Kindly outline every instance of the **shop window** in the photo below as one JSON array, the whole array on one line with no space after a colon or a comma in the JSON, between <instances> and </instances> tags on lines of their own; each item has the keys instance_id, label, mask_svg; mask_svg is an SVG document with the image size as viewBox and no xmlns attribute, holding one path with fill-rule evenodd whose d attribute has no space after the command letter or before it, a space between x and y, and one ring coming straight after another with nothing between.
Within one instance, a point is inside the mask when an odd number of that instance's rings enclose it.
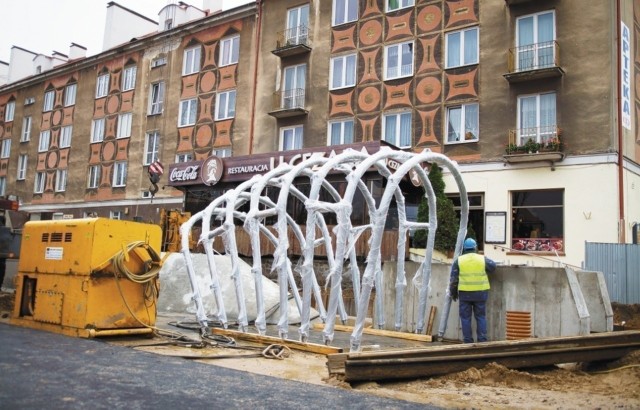
<instances>
[{"instance_id":1,"label":"shop window","mask_svg":"<svg viewBox=\"0 0 640 410\"><path fill-rule=\"evenodd\" d=\"M511 196L512 228L512 240L511 247L515 250L545 252L564 251L564 189L554 190L512 191Z\"/></svg>"}]
</instances>

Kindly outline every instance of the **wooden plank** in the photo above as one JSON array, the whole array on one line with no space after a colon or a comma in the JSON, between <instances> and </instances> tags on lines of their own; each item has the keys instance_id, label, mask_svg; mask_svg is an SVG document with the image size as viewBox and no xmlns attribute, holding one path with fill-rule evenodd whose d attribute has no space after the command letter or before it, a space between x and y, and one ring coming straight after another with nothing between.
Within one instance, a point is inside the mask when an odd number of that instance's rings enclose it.
<instances>
[{"instance_id":1,"label":"wooden plank","mask_svg":"<svg viewBox=\"0 0 640 410\"><path fill-rule=\"evenodd\" d=\"M245 340L263 344L277 344L284 345L297 350L326 355L333 354L342 353L343 349L336 347L310 343L306 343L298 341L276 337L243 332L234 330L216 328L212 328L212 333L230 336L240 340Z\"/></svg>"},{"instance_id":2,"label":"wooden plank","mask_svg":"<svg viewBox=\"0 0 640 410\"><path fill-rule=\"evenodd\" d=\"M430 335L417 334L405 332L389 331L390 330L368 328L364 328L363 331L364 334L389 337L415 341L426 342L432 342L432 336ZM354 326L338 325L334 325L334 330L338 331L349 332L353 332ZM318 330L324 329L325 324L319 323L313 324L313 329Z\"/></svg>"},{"instance_id":3,"label":"wooden plank","mask_svg":"<svg viewBox=\"0 0 640 410\"><path fill-rule=\"evenodd\" d=\"M431 335L437 309L437 307L435 306L431 306L428 320L426 329L426 333L427 335Z\"/></svg>"}]
</instances>

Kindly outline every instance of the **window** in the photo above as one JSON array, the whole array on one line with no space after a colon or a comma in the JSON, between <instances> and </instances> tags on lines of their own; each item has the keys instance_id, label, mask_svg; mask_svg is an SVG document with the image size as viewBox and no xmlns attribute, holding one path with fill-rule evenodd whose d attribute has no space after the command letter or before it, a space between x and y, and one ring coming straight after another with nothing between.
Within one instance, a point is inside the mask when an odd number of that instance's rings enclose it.
<instances>
[{"instance_id":1,"label":"window","mask_svg":"<svg viewBox=\"0 0 640 410\"><path fill-rule=\"evenodd\" d=\"M385 80L399 78L413 75L413 42L406 42L385 47Z\"/></svg>"},{"instance_id":2,"label":"window","mask_svg":"<svg viewBox=\"0 0 640 410\"><path fill-rule=\"evenodd\" d=\"M110 211L110 219L122 220L123 219L123 215L122 211Z\"/></svg>"},{"instance_id":3,"label":"window","mask_svg":"<svg viewBox=\"0 0 640 410\"><path fill-rule=\"evenodd\" d=\"M36 172L34 184L34 193L43 193L44 191L45 182L46 176L45 172Z\"/></svg>"},{"instance_id":4,"label":"window","mask_svg":"<svg viewBox=\"0 0 640 410\"><path fill-rule=\"evenodd\" d=\"M287 150L294 150L302 148L303 136L303 125L291 127L282 128L280 134L280 150L284 151Z\"/></svg>"},{"instance_id":5,"label":"window","mask_svg":"<svg viewBox=\"0 0 640 410\"><path fill-rule=\"evenodd\" d=\"M142 191L141 196L141 198L145 199L149 199L153 197L152 196L150 192L148 191Z\"/></svg>"},{"instance_id":6,"label":"window","mask_svg":"<svg viewBox=\"0 0 640 410\"><path fill-rule=\"evenodd\" d=\"M287 29L285 32L285 44L289 46L301 44L306 44L308 39L309 11L309 5L307 4L302 6L294 8L288 10L287 17Z\"/></svg>"},{"instance_id":7,"label":"window","mask_svg":"<svg viewBox=\"0 0 640 410\"><path fill-rule=\"evenodd\" d=\"M236 90L224 92L217 94L216 103L216 109L215 120L222 120L232 118L235 116L235 108Z\"/></svg>"},{"instance_id":8,"label":"window","mask_svg":"<svg viewBox=\"0 0 640 410\"><path fill-rule=\"evenodd\" d=\"M232 37L222 39L220 43L219 66L225 66L238 63L239 53L239 43L240 37L237 35Z\"/></svg>"},{"instance_id":9,"label":"window","mask_svg":"<svg viewBox=\"0 0 640 410\"><path fill-rule=\"evenodd\" d=\"M195 124L196 120L197 100L194 97L194 99L184 100L180 102L179 113L179 127L192 125Z\"/></svg>"},{"instance_id":10,"label":"window","mask_svg":"<svg viewBox=\"0 0 640 410\"><path fill-rule=\"evenodd\" d=\"M65 169L59 169L56 172L55 192L62 192L66 190L67 176L67 170Z\"/></svg>"},{"instance_id":11,"label":"window","mask_svg":"<svg viewBox=\"0 0 640 410\"><path fill-rule=\"evenodd\" d=\"M64 105L65 107L75 105L76 97L77 85L78 84L74 83L66 86L64 96Z\"/></svg>"},{"instance_id":12,"label":"window","mask_svg":"<svg viewBox=\"0 0 640 410\"><path fill-rule=\"evenodd\" d=\"M148 111L149 115L161 114L163 110L163 105L165 85L164 82L159 82L151 85L150 91L149 104L149 109Z\"/></svg>"},{"instance_id":13,"label":"window","mask_svg":"<svg viewBox=\"0 0 640 410\"><path fill-rule=\"evenodd\" d=\"M385 114L383 117L383 139L388 142L400 148L407 148L411 147L412 121L412 117L411 112L397 112L399 113Z\"/></svg>"},{"instance_id":14,"label":"window","mask_svg":"<svg viewBox=\"0 0 640 410\"><path fill-rule=\"evenodd\" d=\"M107 96L109 88L109 73L98 76L97 80L96 89L96 98L99 98Z\"/></svg>"},{"instance_id":15,"label":"window","mask_svg":"<svg viewBox=\"0 0 640 410\"><path fill-rule=\"evenodd\" d=\"M538 143L547 143L549 140L557 137L556 114L556 95L554 91L550 93L540 94L518 97L518 141L517 145L524 145L528 140L532 140Z\"/></svg>"},{"instance_id":16,"label":"window","mask_svg":"<svg viewBox=\"0 0 640 410\"><path fill-rule=\"evenodd\" d=\"M99 119L95 119L92 121L92 125L90 142L92 143L99 142L103 141L104 137L105 127L105 121L104 117Z\"/></svg>"},{"instance_id":17,"label":"window","mask_svg":"<svg viewBox=\"0 0 640 410\"><path fill-rule=\"evenodd\" d=\"M115 187L122 187L126 186L127 170L127 162L123 161L121 162L117 162L114 164L113 181L112 185Z\"/></svg>"},{"instance_id":18,"label":"window","mask_svg":"<svg viewBox=\"0 0 640 410\"><path fill-rule=\"evenodd\" d=\"M71 143L73 126L65 126L61 128L60 140L59 147L61 148L65 148L70 147Z\"/></svg>"},{"instance_id":19,"label":"window","mask_svg":"<svg viewBox=\"0 0 640 410\"><path fill-rule=\"evenodd\" d=\"M122 80L122 91L127 91L135 88L136 77L137 71L137 66L129 66L124 69Z\"/></svg>"},{"instance_id":20,"label":"window","mask_svg":"<svg viewBox=\"0 0 640 410\"><path fill-rule=\"evenodd\" d=\"M196 47L191 48L184 50L183 68L182 75L188 75L200 71L200 58L201 50L200 45Z\"/></svg>"},{"instance_id":21,"label":"window","mask_svg":"<svg viewBox=\"0 0 640 410\"><path fill-rule=\"evenodd\" d=\"M555 18L553 10L541 13L521 17L516 20L516 42L517 48L516 71L523 71L551 67L555 65L555 49L554 45L555 37Z\"/></svg>"},{"instance_id":22,"label":"window","mask_svg":"<svg viewBox=\"0 0 640 410\"><path fill-rule=\"evenodd\" d=\"M230 148L226 148L222 149L217 149L213 150L213 154L216 156L220 158L231 157L232 155L232 149Z\"/></svg>"},{"instance_id":23,"label":"window","mask_svg":"<svg viewBox=\"0 0 640 410\"><path fill-rule=\"evenodd\" d=\"M11 101L6 104L5 111L5 122L9 122L13 121L14 117L15 109L15 101Z\"/></svg>"},{"instance_id":24,"label":"window","mask_svg":"<svg viewBox=\"0 0 640 410\"><path fill-rule=\"evenodd\" d=\"M54 104L55 90L46 91L44 97L43 112L47 112L53 110Z\"/></svg>"},{"instance_id":25,"label":"window","mask_svg":"<svg viewBox=\"0 0 640 410\"><path fill-rule=\"evenodd\" d=\"M151 68L154 68L166 65L167 61L167 59L166 55L162 55L152 60L151 64Z\"/></svg>"},{"instance_id":26,"label":"window","mask_svg":"<svg viewBox=\"0 0 640 410\"><path fill-rule=\"evenodd\" d=\"M4 139L1 141L0 150L0 158L8 158L10 157L11 145L11 139Z\"/></svg>"},{"instance_id":27,"label":"window","mask_svg":"<svg viewBox=\"0 0 640 410\"><path fill-rule=\"evenodd\" d=\"M26 142L30 140L31 129L32 125L32 117L30 116L25 116L27 117L23 117L23 124L21 136L20 142Z\"/></svg>"},{"instance_id":28,"label":"window","mask_svg":"<svg viewBox=\"0 0 640 410\"><path fill-rule=\"evenodd\" d=\"M306 64L301 64L301 65L286 67L284 70L283 88L281 106L283 109L304 108L305 104L306 71Z\"/></svg>"},{"instance_id":29,"label":"window","mask_svg":"<svg viewBox=\"0 0 640 410\"><path fill-rule=\"evenodd\" d=\"M469 29L448 33L446 36L446 68L456 67L478 63L478 27L474 27Z\"/></svg>"},{"instance_id":30,"label":"window","mask_svg":"<svg viewBox=\"0 0 640 410\"><path fill-rule=\"evenodd\" d=\"M358 20L358 0L333 0L333 26L334 26Z\"/></svg>"},{"instance_id":31,"label":"window","mask_svg":"<svg viewBox=\"0 0 640 410\"><path fill-rule=\"evenodd\" d=\"M173 20L171 19L166 19L164 25L164 30L170 30L173 26Z\"/></svg>"},{"instance_id":32,"label":"window","mask_svg":"<svg viewBox=\"0 0 640 410\"><path fill-rule=\"evenodd\" d=\"M449 107L447 110L447 143L451 143L469 141L477 141L479 138L479 121L478 104L465 104L465 105Z\"/></svg>"},{"instance_id":33,"label":"window","mask_svg":"<svg viewBox=\"0 0 640 410\"><path fill-rule=\"evenodd\" d=\"M132 113L127 113L123 114L120 114L118 117L117 138L127 138L131 136L132 118Z\"/></svg>"},{"instance_id":34,"label":"window","mask_svg":"<svg viewBox=\"0 0 640 410\"><path fill-rule=\"evenodd\" d=\"M354 137L354 120L352 119L333 121L329 123L329 127L328 134L329 134L328 143L329 145L333 145L348 144L353 143Z\"/></svg>"},{"instance_id":35,"label":"window","mask_svg":"<svg viewBox=\"0 0 640 410\"><path fill-rule=\"evenodd\" d=\"M3 176L1 177L0 178L0 196L5 196L6 192L6 178L7 177Z\"/></svg>"},{"instance_id":36,"label":"window","mask_svg":"<svg viewBox=\"0 0 640 410\"><path fill-rule=\"evenodd\" d=\"M45 152L49 149L50 139L50 130L45 130L40 133L40 135L38 147L38 152Z\"/></svg>"},{"instance_id":37,"label":"window","mask_svg":"<svg viewBox=\"0 0 640 410\"><path fill-rule=\"evenodd\" d=\"M177 153L175 162L177 163L188 162L193 161L193 157L192 153L181 153L183 154L178 154Z\"/></svg>"},{"instance_id":38,"label":"window","mask_svg":"<svg viewBox=\"0 0 640 410\"><path fill-rule=\"evenodd\" d=\"M20 154L18 159L17 180L25 180L27 167L28 155L26 154Z\"/></svg>"},{"instance_id":39,"label":"window","mask_svg":"<svg viewBox=\"0 0 640 410\"><path fill-rule=\"evenodd\" d=\"M145 152L144 161L143 165L149 165L158 159L159 147L160 137L159 132L155 131L146 134L145 141Z\"/></svg>"},{"instance_id":40,"label":"window","mask_svg":"<svg viewBox=\"0 0 640 410\"><path fill-rule=\"evenodd\" d=\"M407 7L415 5L414 4L414 0L386 0L386 10L388 11L392 11Z\"/></svg>"},{"instance_id":41,"label":"window","mask_svg":"<svg viewBox=\"0 0 640 410\"><path fill-rule=\"evenodd\" d=\"M564 224L563 207L564 190L560 189L548 190L514 191L511 194L512 236L512 242L511 246L514 250L537 251L564 251L564 239L563 228Z\"/></svg>"},{"instance_id":42,"label":"window","mask_svg":"<svg viewBox=\"0 0 640 410\"><path fill-rule=\"evenodd\" d=\"M355 54L332 58L331 62L330 83L330 89L336 89L355 86L356 68L356 63L357 59Z\"/></svg>"},{"instance_id":43,"label":"window","mask_svg":"<svg viewBox=\"0 0 640 410\"><path fill-rule=\"evenodd\" d=\"M89 167L87 188L98 188L101 174L101 166L99 165L94 165Z\"/></svg>"}]
</instances>

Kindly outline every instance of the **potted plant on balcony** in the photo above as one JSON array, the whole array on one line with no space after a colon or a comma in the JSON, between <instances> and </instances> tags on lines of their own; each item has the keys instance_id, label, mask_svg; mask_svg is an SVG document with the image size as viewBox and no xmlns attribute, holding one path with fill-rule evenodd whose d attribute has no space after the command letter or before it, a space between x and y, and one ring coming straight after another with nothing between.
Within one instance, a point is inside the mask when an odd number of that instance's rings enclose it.
<instances>
[{"instance_id":1,"label":"potted plant on balcony","mask_svg":"<svg viewBox=\"0 0 640 410\"><path fill-rule=\"evenodd\" d=\"M533 139L528 139L526 143L524 145L524 151L527 153L536 153L540 150L541 144L537 142Z\"/></svg>"}]
</instances>

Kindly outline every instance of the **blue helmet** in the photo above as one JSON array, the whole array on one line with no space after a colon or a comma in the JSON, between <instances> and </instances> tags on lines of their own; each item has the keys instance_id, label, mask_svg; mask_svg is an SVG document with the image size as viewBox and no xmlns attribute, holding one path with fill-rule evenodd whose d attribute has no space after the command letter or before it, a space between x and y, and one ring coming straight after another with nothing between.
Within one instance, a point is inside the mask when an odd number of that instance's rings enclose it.
<instances>
[{"instance_id":1,"label":"blue helmet","mask_svg":"<svg viewBox=\"0 0 640 410\"><path fill-rule=\"evenodd\" d=\"M471 250L475 250L477 246L476 242L475 240L471 238L466 238L463 245L463 251Z\"/></svg>"}]
</instances>

